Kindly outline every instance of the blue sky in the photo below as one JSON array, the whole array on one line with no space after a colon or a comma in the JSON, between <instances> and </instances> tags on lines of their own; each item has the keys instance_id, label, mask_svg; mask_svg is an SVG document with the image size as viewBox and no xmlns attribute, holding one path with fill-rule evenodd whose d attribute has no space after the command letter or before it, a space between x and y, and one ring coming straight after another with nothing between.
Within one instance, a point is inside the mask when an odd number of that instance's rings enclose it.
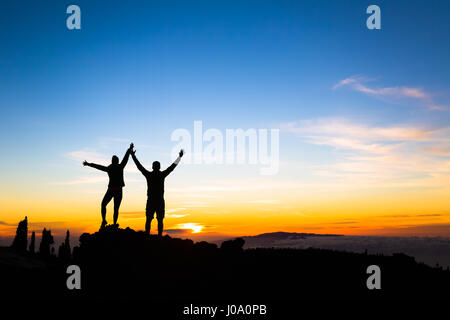
<instances>
[{"instance_id":1,"label":"blue sky","mask_svg":"<svg viewBox=\"0 0 450 320\"><path fill-rule=\"evenodd\" d=\"M379 79L381 85L422 87L437 93L444 91L449 82L449 24L446 15L450 6L447 1L435 1L432 6L423 1L378 1L382 9L382 31L370 31L365 28L365 8L372 2L360 1L117 1L106 3L98 1L78 1L82 11L82 31L70 31L65 28L65 9L69 2L39 1L4 1L1 12L1 93L7 120L15 126L17 121L34 121L43 125L56 125L66 129L68 124L89 133L117 131L115 120L121 119L127 129L132 131L131 124L140 131L145 124L163 123L167 129L169 119L175 128L195 119L210 121L212 126L229 125L251 125L289 119L347 113L368 115L391 110L390 119L405 119L414 111L382 105L377 101L349 93L336 94L329 90L337 81L356 74ZM105 125L93 120L103 118ZM11 126L2 126L4 130L11 131Z\"/></svg>"},{"instance_id":2,"label":"blue sky","mask_svg":"<svg viewBox=\"0 0 450 320\"><path fill-rule=\"evenodd\" d=\"M192 128L194 120L202 120L207 128L281 128L280 156L282 161L307 163L315 165L330 164L349 158L348 152L388 152L377 148L402 140L402 147L409 150L423 142L380 134L379 130L406 127L421 130L444 130L432 135L432 147L441 154L433 160L446 165L445 150L448 145L450 67L450 24L448 16L450 5L448 1L105 1L7 1L0 3L0 135L0 147L8 154L0 159L2 170L2 188L6 189L14 181L25 181L31 189L43 184L73 179L84 169L68 155L78 151L107 154L122 153L131 139L146 157L167 159L173 145L169 136L175 128ZM316 130L332 125L355 129L349 132L369 132L367 140L348 143L348 137L341 138L342 132L331 132L325 137ZM82 29L72 31L65 28L66 9L72 3L81 7ZM381 6L382 30L368 30L365 25L367 15L364 10L373 3ZM296 176L313 178L313 173L280 170L280 177ZM425 169L414 176L431 174Z\"/></svg>"}]
</instances>

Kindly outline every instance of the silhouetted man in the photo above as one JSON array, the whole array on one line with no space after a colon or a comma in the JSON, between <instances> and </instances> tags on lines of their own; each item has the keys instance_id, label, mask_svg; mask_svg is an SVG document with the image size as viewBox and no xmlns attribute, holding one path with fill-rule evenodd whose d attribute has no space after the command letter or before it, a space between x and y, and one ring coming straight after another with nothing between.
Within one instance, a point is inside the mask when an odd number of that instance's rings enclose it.
<instances>
[{"instance_id":1,"label":"silhouetted man","mask_svg":"<svg viewBox=\"0 0 450 320\"><path fill-rule=\"evenodd\" d=\"M149 235L151 227L151 222L156 211L158 223L158 235L162 237L163 227L163 220L165 215L164 184L165 178L171 173L178 164L185 151L181 150L178 157L173 164L169 166L166 170L160 172L160 163L157 161L153 162L152 167L153 171L149 172L142 166L136 157L135 151L131 151L132 157L137 167L142 173L146 177L148 189L147 192L146 217L145 232Z\"/></svg>"},{"instance_id":2,"label":"silhouetted man","mask_svg":"<svg viewBox=\"0 0 450 320\"><path fill-rule=\"evenodd\" d=\"M119 159L115 154L112 158L112 163L107 167L85 161L83 163L84 166L89 166L108 173L109 178L109 182L107 191L103 198L101 205L101 209L102 221L101 228L107 225L106 216L106 207L111 200L114 199L114 225L117 225L117 222L119 213L119 209L122 199L122 189L125 185L123 175L123 171L128 161L129 157L134 145L131 143L129 148L126 153L121 163L119 163Z\"/></svg>"}]
</instances>

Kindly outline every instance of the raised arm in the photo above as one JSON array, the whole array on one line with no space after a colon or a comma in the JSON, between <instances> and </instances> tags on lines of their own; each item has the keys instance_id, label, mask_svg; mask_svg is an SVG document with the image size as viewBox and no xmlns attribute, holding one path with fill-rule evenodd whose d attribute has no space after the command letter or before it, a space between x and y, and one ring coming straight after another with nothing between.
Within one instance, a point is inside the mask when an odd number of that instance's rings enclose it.
<instances>
[{"instance_id":1,"label":"raised arm","mask_svg":"<svg viewBox=\"0 0 450 320\"><path fill-rule=\"evenodd\" d=\"M178 158L174 161L174 163L170 165L167 169L163 171L164 176L166 176L170 174L173 171L180 161L182 156L183 156L184 152L183 150L180 150Z\"/></svg>"},{"instance_id":2,"label":"raised arm","mask_svg":"<svg viewBox=\"0 0 450 320\"><path fill-rule=\"evenodd\" d=\"M89 166L99 170L107 172L105 171L107 171L107 167L100 165L92 163L87 163L89 162L85 161L83 163L84 166Z\"/></svg>"},{"instance_id":3,"label":"raised arm","mask_svg":"<svg viewBox=\"0 0 450 320\"><path fill-rule=\"evenodd\" d=\"M135 151L131 151L131 153L133 160L135 163L137 167L141 172L141 173L145 175L148 171L144 168L138 160L135 154Z\"/></svg>"},{"instance_id":4,"label":"raised arm","mask_svg":"<svg viewBox=\"0 0 450 320\"><path fill-rule=\"evenodd\" d=\"M129 148L126 152L122 161L120 164L120 165L123 169L126 165L129 159L129 157L133 149L134 145L135 144L131 143Z\"/></svg>"}]
</instances>

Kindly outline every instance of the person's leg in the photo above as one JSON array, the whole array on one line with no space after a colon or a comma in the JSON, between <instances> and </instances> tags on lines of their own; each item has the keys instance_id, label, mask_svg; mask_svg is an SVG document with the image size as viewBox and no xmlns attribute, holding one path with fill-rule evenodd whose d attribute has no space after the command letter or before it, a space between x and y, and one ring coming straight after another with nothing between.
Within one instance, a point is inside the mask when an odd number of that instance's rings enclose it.
<instances>
[{"instance_id":1,"label":"person's leg","mask_svg":"<svg viewBox=\"0 0 450 320\"><path fill-rule=\"evenodd\" d=\"M163 230L163 218L159 218L157 219L158 221L158 236L162 236Z\"/></svg>"},{"instance_id":2,"label":"person's leg","mask_svg":"<svg viewBox=\"0 0 450 320\"><path fill-rule=\"evenodd\" d=\"M106 219L106 207L113 197L113 193L109 190L107 190L101 203L101 207L102 223L102 227L103 227L107 224Z\"/></svg>"},{"instance_id":3,"label":"person's leg","mask_svg":"<svg viewBox=\"0 0 450 320\"><path fill-rule=\"evenodd\" d=\"M159 204L157 208L157 212L158 228L158 236L162 236L163 230L163 221L165 214L165 204L163 200L162 203Z\"/></svg>"},{"instance_id":4,"label":"person's leg","mask_svg":"<svg viewBox=\"0 0 450 320\"><path fill-rule=\"evenodd\" d=\"M122 187L120 190L115 191L114 196L114 225L117 225L118 216L119 214L119 210L123 195L122 191Z\"/></svg>"},{"instance_id":5,"label":"person's leg","mask_svg":"<svg viewBox=\"0 0 450 320\"><path fill-rule=\"evenodd\" d=\"M155 211L149 200L147 200L146 209L146 220L145 229L145 233L150 234L151 227L151 223L154 215L154 211Z\"/></svg>"},{"instance_id":6,"label":"person's leg","mask_svg":"<svg viewBox=\"0 0 450 320\"><path fill-rule=\"evenodd\" d=\"M153 218L153 214L152 214L147 215L146 220L145 229L145 233L150 234L151 224Z\"/></svg>"}]
</instances>

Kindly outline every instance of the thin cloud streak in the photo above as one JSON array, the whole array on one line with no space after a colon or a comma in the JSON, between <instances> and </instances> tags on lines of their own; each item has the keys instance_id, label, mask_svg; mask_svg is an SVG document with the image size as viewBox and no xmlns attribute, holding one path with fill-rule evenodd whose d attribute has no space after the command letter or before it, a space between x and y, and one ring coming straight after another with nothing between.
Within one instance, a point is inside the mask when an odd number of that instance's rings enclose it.
<instances>
[{"instance_id":1,"label":"thin cloud streak","mask_svg":"<svg viewBox=\"0 0 450 320\"><path fill-rule=\"evenodd\" d=\"M64 156L70 159L82 162L82 161L86 160L89 162L102 163L106 163L111 161L111 157L107 157L106 155L93 151L81 150L76 150L66 153Z\"/></svg>"},{"instance_id":2,"label":"thin cloud streak","mask_svg":"<svg viewBox=\"0 0 450 320\"><path fill-rule=\"evenodd\" d=\"M325 164L314 164L309 167L318 176L339 179L346 182L360 184L375 184L386 187L406 187L419 186L424 187L449 188L448 177L450 173L450 162L445 151L449 150L450 134L449 128L428 128L405 125L399 125L380 127L352 121L346 119L324 118L325 119L306 120L284 124L280 127L287 132L294 133L306 143L320 146L324 145L333 147L338 160Z\"/></svg>"},{"instance_id":3,"label":"thin cloud streak","mask_svg":"<svg viewBox=\"0 0 450 320\"><path fill-rule=\"evenodd\" d=\"M354 76L342 80L335 84L332 88L334 91L343 87L348 87L354 90L371 96L388 98L401 99L411 99L419 101L429 109L443 111L448 110L448 107L437 105L434 101L432 95L426 92L422 88L401 86L376 88L367 86L365 83L371 80L360 76Z\"/></svg>"},{"instance_id":4,"label":"thin cloud streak","mask_svg":"<svg viewBox=\"0 0 450 320\"><path fill-rule=\"evenodd\" d=\"M75 185L97 184L103 184L107 182L108 178L105 176L95 176L89 177L91 176L85 176L87 177L82 177L74 180L57 182L51 182L50 185L68 186Z\"/></svg>"}]
</instances>

